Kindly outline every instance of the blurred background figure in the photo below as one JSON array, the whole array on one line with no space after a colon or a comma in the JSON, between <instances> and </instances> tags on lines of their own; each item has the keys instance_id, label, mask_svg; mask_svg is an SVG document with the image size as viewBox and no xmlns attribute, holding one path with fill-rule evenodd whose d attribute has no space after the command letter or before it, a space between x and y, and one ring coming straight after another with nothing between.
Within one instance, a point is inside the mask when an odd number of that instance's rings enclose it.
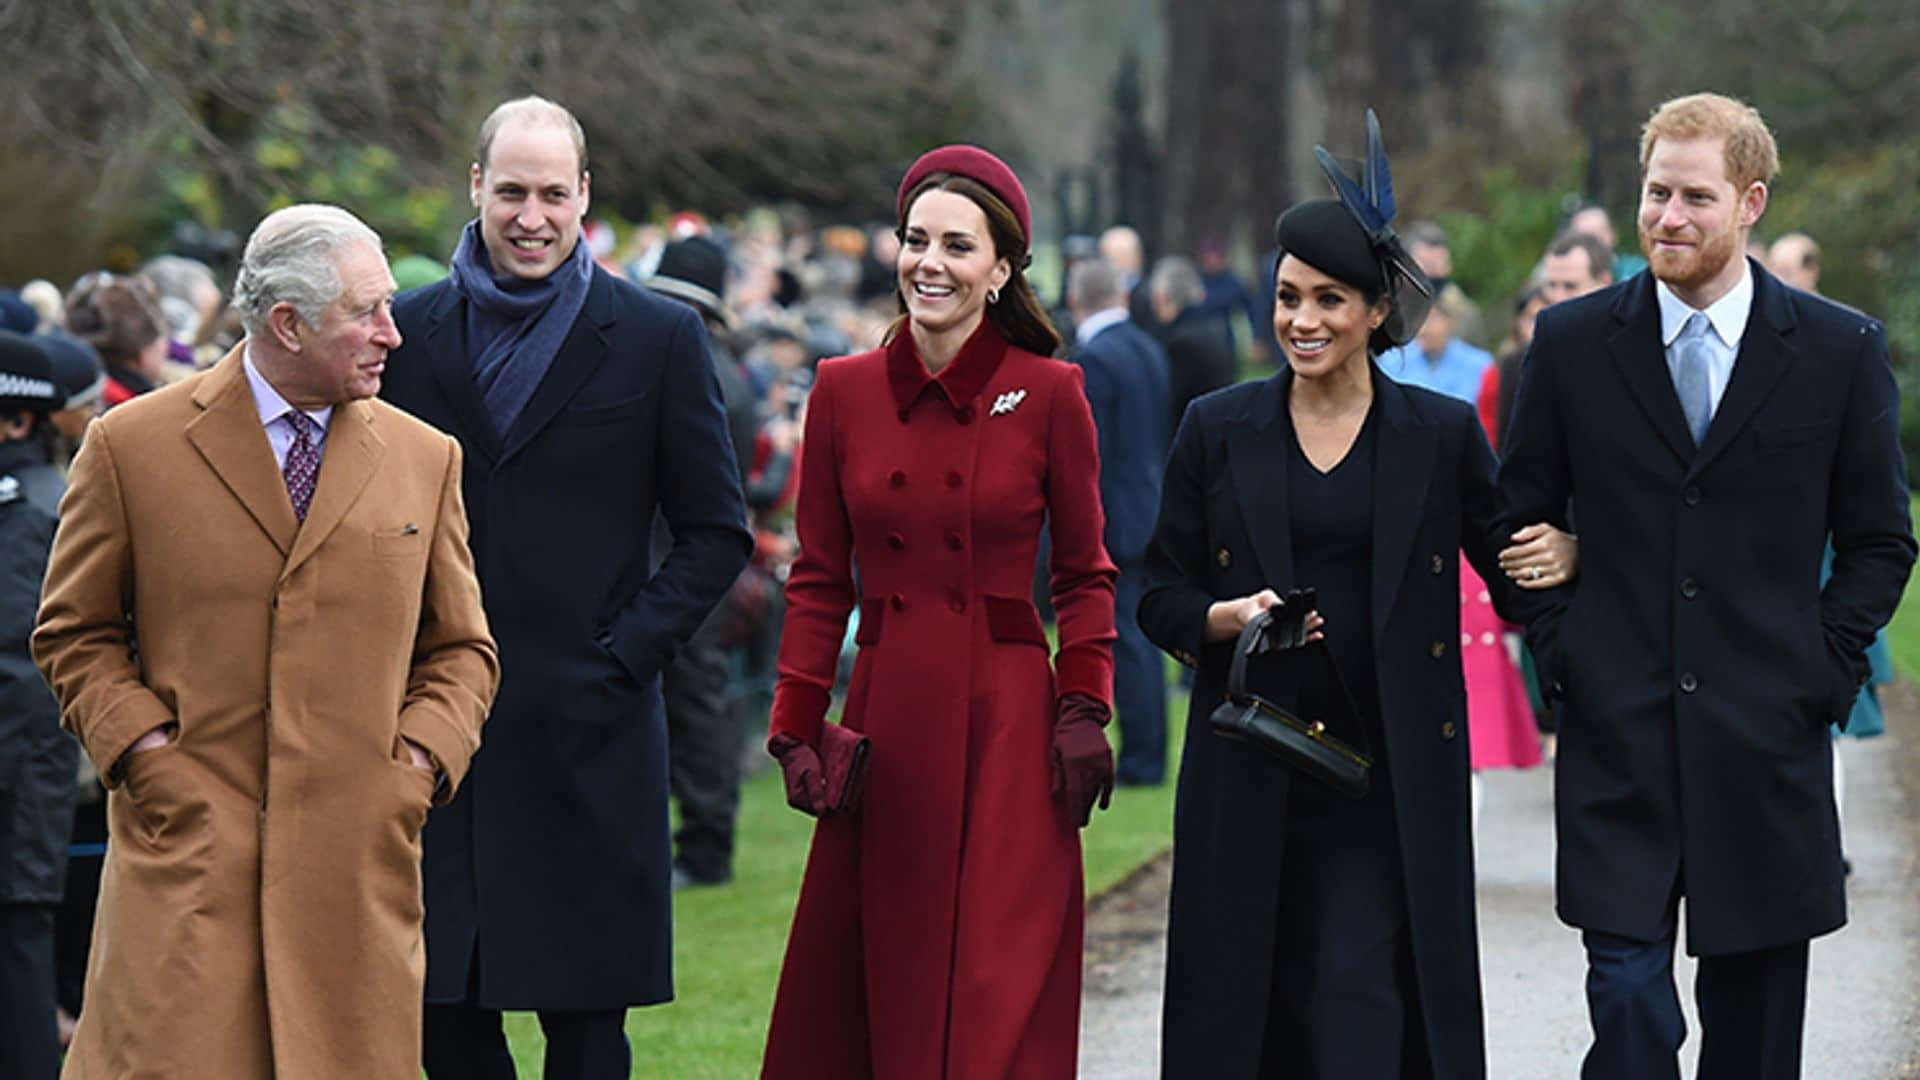
<instances>
[{"instance_id":1,"label":"blurred background figure","mask_svg":"<svg viewBox=\"0 0 1920 1080\"><path fill-rule=\"evenodd\" d=\"M1569 216L1563 234L1578 234L1592 236L1601 242L1612 255L1612 280L1621 281L1645 269L1647 264L1643 256L1631 250L1622 250L1609 213L1603 206L1587 202Z\"/></svg>"},{"instance_id":2,"label":"blurred background figure","mask_svg":"<svg viewBox=\"0 0 1920 1080\"><path fill-rule=\"evenodd\" d=\"M108 375L103 394L103 409L108 409L156 388L164 381L170 345L167 322L152 287L142 278L98 272L83 276L66 298L67 331L96 349Z\"/></svg>"},{"instance_id":3,"label":"blurred background figure","mask_svg":"<svg viewBox=\"0 0 1920 1080\"><path fill-rule=\"evenodd\" d=\"M672 882L674 889L725 884L731 880L735 825L738 814L744 728L731 707L732 651L739 616L732 591L705 620L662 675L662 692L667 718L670 793L680 806L680 824L674 835ZM703 317L711 340L710 352L742 481L753 462L758 424L754 394L741 366L727 346L729 323L724 307L728 255L719 243L704 236L693 236L667 244L647 285L652 291L687 303ZM660 560L672 547L671 531L662 515L657 520L654 550Z\"/></svg>"},{"instance_id":4,"label":"blurred background figure","mask_svg":"<svg viewBox=\"0 0 1920 1080\"><path fill-rule=\"evenodd\" d=\"M78 751L75 742L61 729L58 705L35 668L28 647L55 525L54 516L28 497L20 472L49 470L41 431L66 397L52 379L52 366L38 338L0 330L0 1075L12 1080L53 1080L60 1068L56 999L55 918L64 890Z\"/></svg>"},{"instance_id":5,"label":"blurred background figure","mask_svg":"<svg viewBox=\"0 0 1920 1080\"><path fill-rule=\"evenodd\" d=\"M1585 233L1569 232L1563 234L1550 245L1543 259L1541 275L1543 295L1548 305L1586 295L1612 284L1614 279L1612 250L1602 240Z\"/></svg>"},{"instance_id":6,"label":"blurred background figure","mask_svg":"<svg viewBox=\"0 0 1920 1080\"><path fill-rule=\"evenodd\" d=\"M1219 332L1216 322L1201 309L1206 294L1197 269L1191 260L1180 256L1168 256L1157 262L1146 284L1158 336L1166 351L1170 368L1169 432L1175 430L1189 402L1201 395L1236 381L1239 366Z\"/></svg>"},{"instance_id":7,"label":"blurred background figure","mask_svg":"<svg viewBox=\"0 0 1920 1080\"><path fill-rule=\"evenodd\" d=\"M1532 338L1536 316L1548 306L1544 285L1530 284L1523 287L1514 300L1512 316L1493 365L1486 372L1477 401L1478 411L1492 447L1497 452L1512 411L1520 380L1520 368Z\"/></svg>"},{"instance_id":8,"label":"blurred background figure","mask_svg":"<svg viewBox=\"0 0 1920 1080\"><path fill-rule=\"evenodd\" d=\"M1562 233L1549 247L1537 272L1538 283L1524 287L1516 300L1514 314L1493 365L1485 371L1476 400L1483 425L1496 452L1499 447L1499 439L1512 408L1512 399L1518 388L1519 366L1532 335L1533 319L1542 308L1599 290L1613 282L1612 254L1603 241L1590 234L1570 231Z\"/></svg>"},{"instance_id":9,"label":"blurred background figure","mask_svg":"<svg viewBox=\"0 0 1920 1080\"><path fill-rule=\"evenodd\" d=\"M1402 235L1404 247L1431 282L1436 294L1452 282L1453 266L1450 243L1445 231L1437 222L1422 219L1408 225Z\"/></svg>"},{"instance_id":10,"label":"blurred background figure","mask_svg":"<svg viewBox=\"0 0 1920 1080\"><path fill-rule=\"evenodd\" d=\"M1145 254L1142 240L1138 231L1129 225L1119 224L1105 229L1098 238L1098 253L1114 270L1119 277L1121 290L1125 294L1130 317L1136 326L1151 333L1161 324L1151 304L1147 284Z\"/></svg>"},{"instance_id":11,"label":"blurred background figure","mask_svg":"<svg viewBox=\"0 0 1920 1080\"><path fill-rule=\"evenodd\" d=\"M1077 263L1067 279L1068 300L1078 329L1070 358L1085 372L1085 391L1098 433L1100 497L1105 514L1104 544L1119 573L1115 599L1114 708L1122 740L1114 774L1120 786L1161 784L1166 772L1166 680L1162 656L1139 629L1136 612L1146 584L1145 555L1154 526L1170 439L1169 412L1171 396L1168 354L1149 332L1131 323L1120 275L1101 258Z\"/></svg>"},{"instance_id":12,"label":"blurred background figure","mask_svg":"<svg viewBox=\"0 0 1920 1080\"><path fill-rule=\"evenodd\" d=\"M178 255L169 254L157 257L143 266L138 274L153 287L167 326L169 344L168 359L189 369L200 366L197 348L211 331L223 304L223 294L211 270L204 262Z\"/></svg>"},{"instance_id":13,"label":"blurred background figure","mask_svg":"<svg viewBox=\"0 0 1920 1080\"><path fill-rule=\"evenodd\" d=\"M22 287L19 294L20 300L33 310L38 320L30 332L42 333L51 328L58 328L64 325L65 302L57 286L44 279L35 279Z\"/></svg>"},{"instance_id":14,"label":"blurred background figure","mask_svg":"<svg viewBox=\"0 0 1920 1080\"><path fill-rule=\"evenodd\" d=\"M448 268L430 257L417 253L413 253L394 260L391 268L398 291L404 292L438 282L448 275Z\"/></svg>"},{"instance_id":15,"label":"blurred background figure","mask_svg":"<svg viewBox=\"0 0 1920 1080\"><path fill-rule=\"evenodd\" d=\"M1200 245L1197 261L1205 296L1198 310L1216 321L1230 354L1236 358L1242 354L1242 343L1260 342L1269 330L1260 324L1261 313L1246 285L1230 265L1225 243L1218 238L1209 238Z\"/></svg>"},{"instance_id":16,"label":"blurred background figure","mask_svg":"<svg viewBox=\"0 0 1920 1080\"><path fill-rule=\"evenodd\" d=\"M1818 296L1821 267L1821 251L1812 237L1802 232L1793 232L1780 237L1769 248L1765 262L1769 270L1786 285Z\"/></svg>"},{"instance_id":17,"label":"blurred background figure","mask_svg":"<svg viewBox=\"0 0 1920 1080\"><path fill-rule=\"evenodd\" d=\"M1438 288L1434 306L1413 341L1381 354L1377 361L1381 371L1400 383L1426 388L1472 404L1480 395L1481 383L1493 361L1492 355L1465 340L1460 334L1473 313L1465 294L1455 285Z\"/></svg>"}]
</instances>

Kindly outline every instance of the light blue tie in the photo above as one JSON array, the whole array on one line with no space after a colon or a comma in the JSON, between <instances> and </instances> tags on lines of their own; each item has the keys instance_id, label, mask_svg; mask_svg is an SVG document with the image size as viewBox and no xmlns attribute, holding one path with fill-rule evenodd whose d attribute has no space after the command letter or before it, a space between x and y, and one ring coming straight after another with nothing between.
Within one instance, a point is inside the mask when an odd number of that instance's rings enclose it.
<instances>
[{"instance_id":1,"label":"light blue tie","mask_svg":"<svg viewBox=\"0 0 1920 1080\"><path fill-rule=\"evenodd\" d=\"M1676 361L1674 376L1675 389L1683 410L1688 428L1697 446L1703 444L1712 418L1712 404L1709 370L1712 346L1709 337L1713 332L1712 324L1704 313L1695 312L1688 319L1675 343Z\"/></svg>"}]
</instances>

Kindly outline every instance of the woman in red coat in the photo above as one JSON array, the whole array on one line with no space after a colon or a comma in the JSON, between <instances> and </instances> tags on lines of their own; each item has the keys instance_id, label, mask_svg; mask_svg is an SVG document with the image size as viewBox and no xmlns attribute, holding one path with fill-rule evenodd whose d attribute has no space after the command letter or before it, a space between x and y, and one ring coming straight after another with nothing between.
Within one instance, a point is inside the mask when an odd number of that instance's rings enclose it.
<instances>
[{"instance_id":1,"label":"woman in red coat","mask_svg":"<svg viewBox=\"0 0 1920 1080\"><path fill-rule=\"evenodd\" d=\"M1084 896L1077 829L1111 788L1112 758L1102 727L1109 712L1116 570L1103 549L1095 430L1078 367L1045 358L1060 341L1023 274L1030 231L1028 200L1015 174L985 150L953 145L923 155L901 183L896 287L903 313L881 350L822 362L808 406L797 511L800 552L791 574L768 750L782 763L791 804L819 817L772 1019L762 1076L779 1080L1070 1077L1075 1074ZM860 648L842 723L871 739L871 771L858 810L827 812L819 743L846 619L858 603ZM1050 517L1059 650L1053 658L1029 593L1041 526Z\"/></svg>"}]
</instances>

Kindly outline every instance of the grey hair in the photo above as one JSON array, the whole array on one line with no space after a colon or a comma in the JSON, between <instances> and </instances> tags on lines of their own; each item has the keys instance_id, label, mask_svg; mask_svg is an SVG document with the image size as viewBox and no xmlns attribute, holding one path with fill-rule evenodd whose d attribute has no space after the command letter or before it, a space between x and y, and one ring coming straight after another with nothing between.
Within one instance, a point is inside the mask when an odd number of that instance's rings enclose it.
<instances>
[{"instance_id":1,"label":"grey hair","mask_svg":"<svg viewBox=\"0 0 1920 1080\"><path fill-rule=\"evenodd\" d=\"M1183 256L1167 256L1157 261L1148 280L1149 295L1162 296L1175 303L1183 310L1201 304L1205 299L1205 285L1193 261Z\"/></svg>"},{"instance_id":2,"label":"grey hair","mask_svg":"<svg viewBox=\"0 0 1920 1080\"><path fill-rule=\"evenodd\" d=\"M197 331L200 323L200 290L209 288L218 293L218 285L210 268L200 260L170 254L153 258L141 268L140 275L151 283L160 301L162 311L174 335L182 340L191 339Z\"/></svg>"},{"instance_id":3,"label":"grey hair","mask_svg":"<svg viewBox=\"0 0 1920 1080\"><path fill-rule=\"evenodd\" d=\"M320 204L301 204L278 210L264 218L249 238L236 276L232 305L250 336L264 335L269 311L281 302L291 304L304 322L316 327L324 311L340 297L343 288L336 261L337 253L355 243L366 243L382 251L381 239L371 228L343 208Z\"/></svg>"},{"instance_id":4,"label":"grey hair","mask_svg":"<svg viewBox=\"0 0 1920 1080\"><path fill-rule=\"evenodd\" d=\"M196 302L195 290L208 286L218 287L210 268L202 261L178 255L167 254L153 258L141 268L140 273L149 280L161 298L175 298L191 302Z\"/></svg>"},{"instance_id":5,"label":"grey hair","mask_svg":"<svg viewBox=\"0 0 1920 1080\"><path fill-rule=\"evenodd\" d=\"M1124 296L1117 270L1103 258L1092 258L1074 264L1069 270L1067 280L1067 295L1072 306L1085 309L1102 309L1123 302Z\"/></svg>"}]
</instances>

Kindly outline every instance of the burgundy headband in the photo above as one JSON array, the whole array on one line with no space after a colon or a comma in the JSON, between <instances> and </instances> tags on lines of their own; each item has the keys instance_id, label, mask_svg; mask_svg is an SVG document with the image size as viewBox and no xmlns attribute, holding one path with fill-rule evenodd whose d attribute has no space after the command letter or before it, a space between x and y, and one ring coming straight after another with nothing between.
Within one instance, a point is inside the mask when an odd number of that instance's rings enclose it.
<instances>
[{"instance_id":1,"label":"burgundy headband","mask_svg":"<svg viewBox=\"0 0 1920 1080\"><path fill-rule=\"evenodd\" d=\"M899 188L897 198L897 215L904 220L908 196L929 175L942 172L968 177L986 187L1008 206L1017 220L1025 243L1031 245L1032 233L1029 202L1023 186L1011 169L995 155L975 146L956 144L934 149L921 156L907 172Z\"/></svg>"}]
</instances>

